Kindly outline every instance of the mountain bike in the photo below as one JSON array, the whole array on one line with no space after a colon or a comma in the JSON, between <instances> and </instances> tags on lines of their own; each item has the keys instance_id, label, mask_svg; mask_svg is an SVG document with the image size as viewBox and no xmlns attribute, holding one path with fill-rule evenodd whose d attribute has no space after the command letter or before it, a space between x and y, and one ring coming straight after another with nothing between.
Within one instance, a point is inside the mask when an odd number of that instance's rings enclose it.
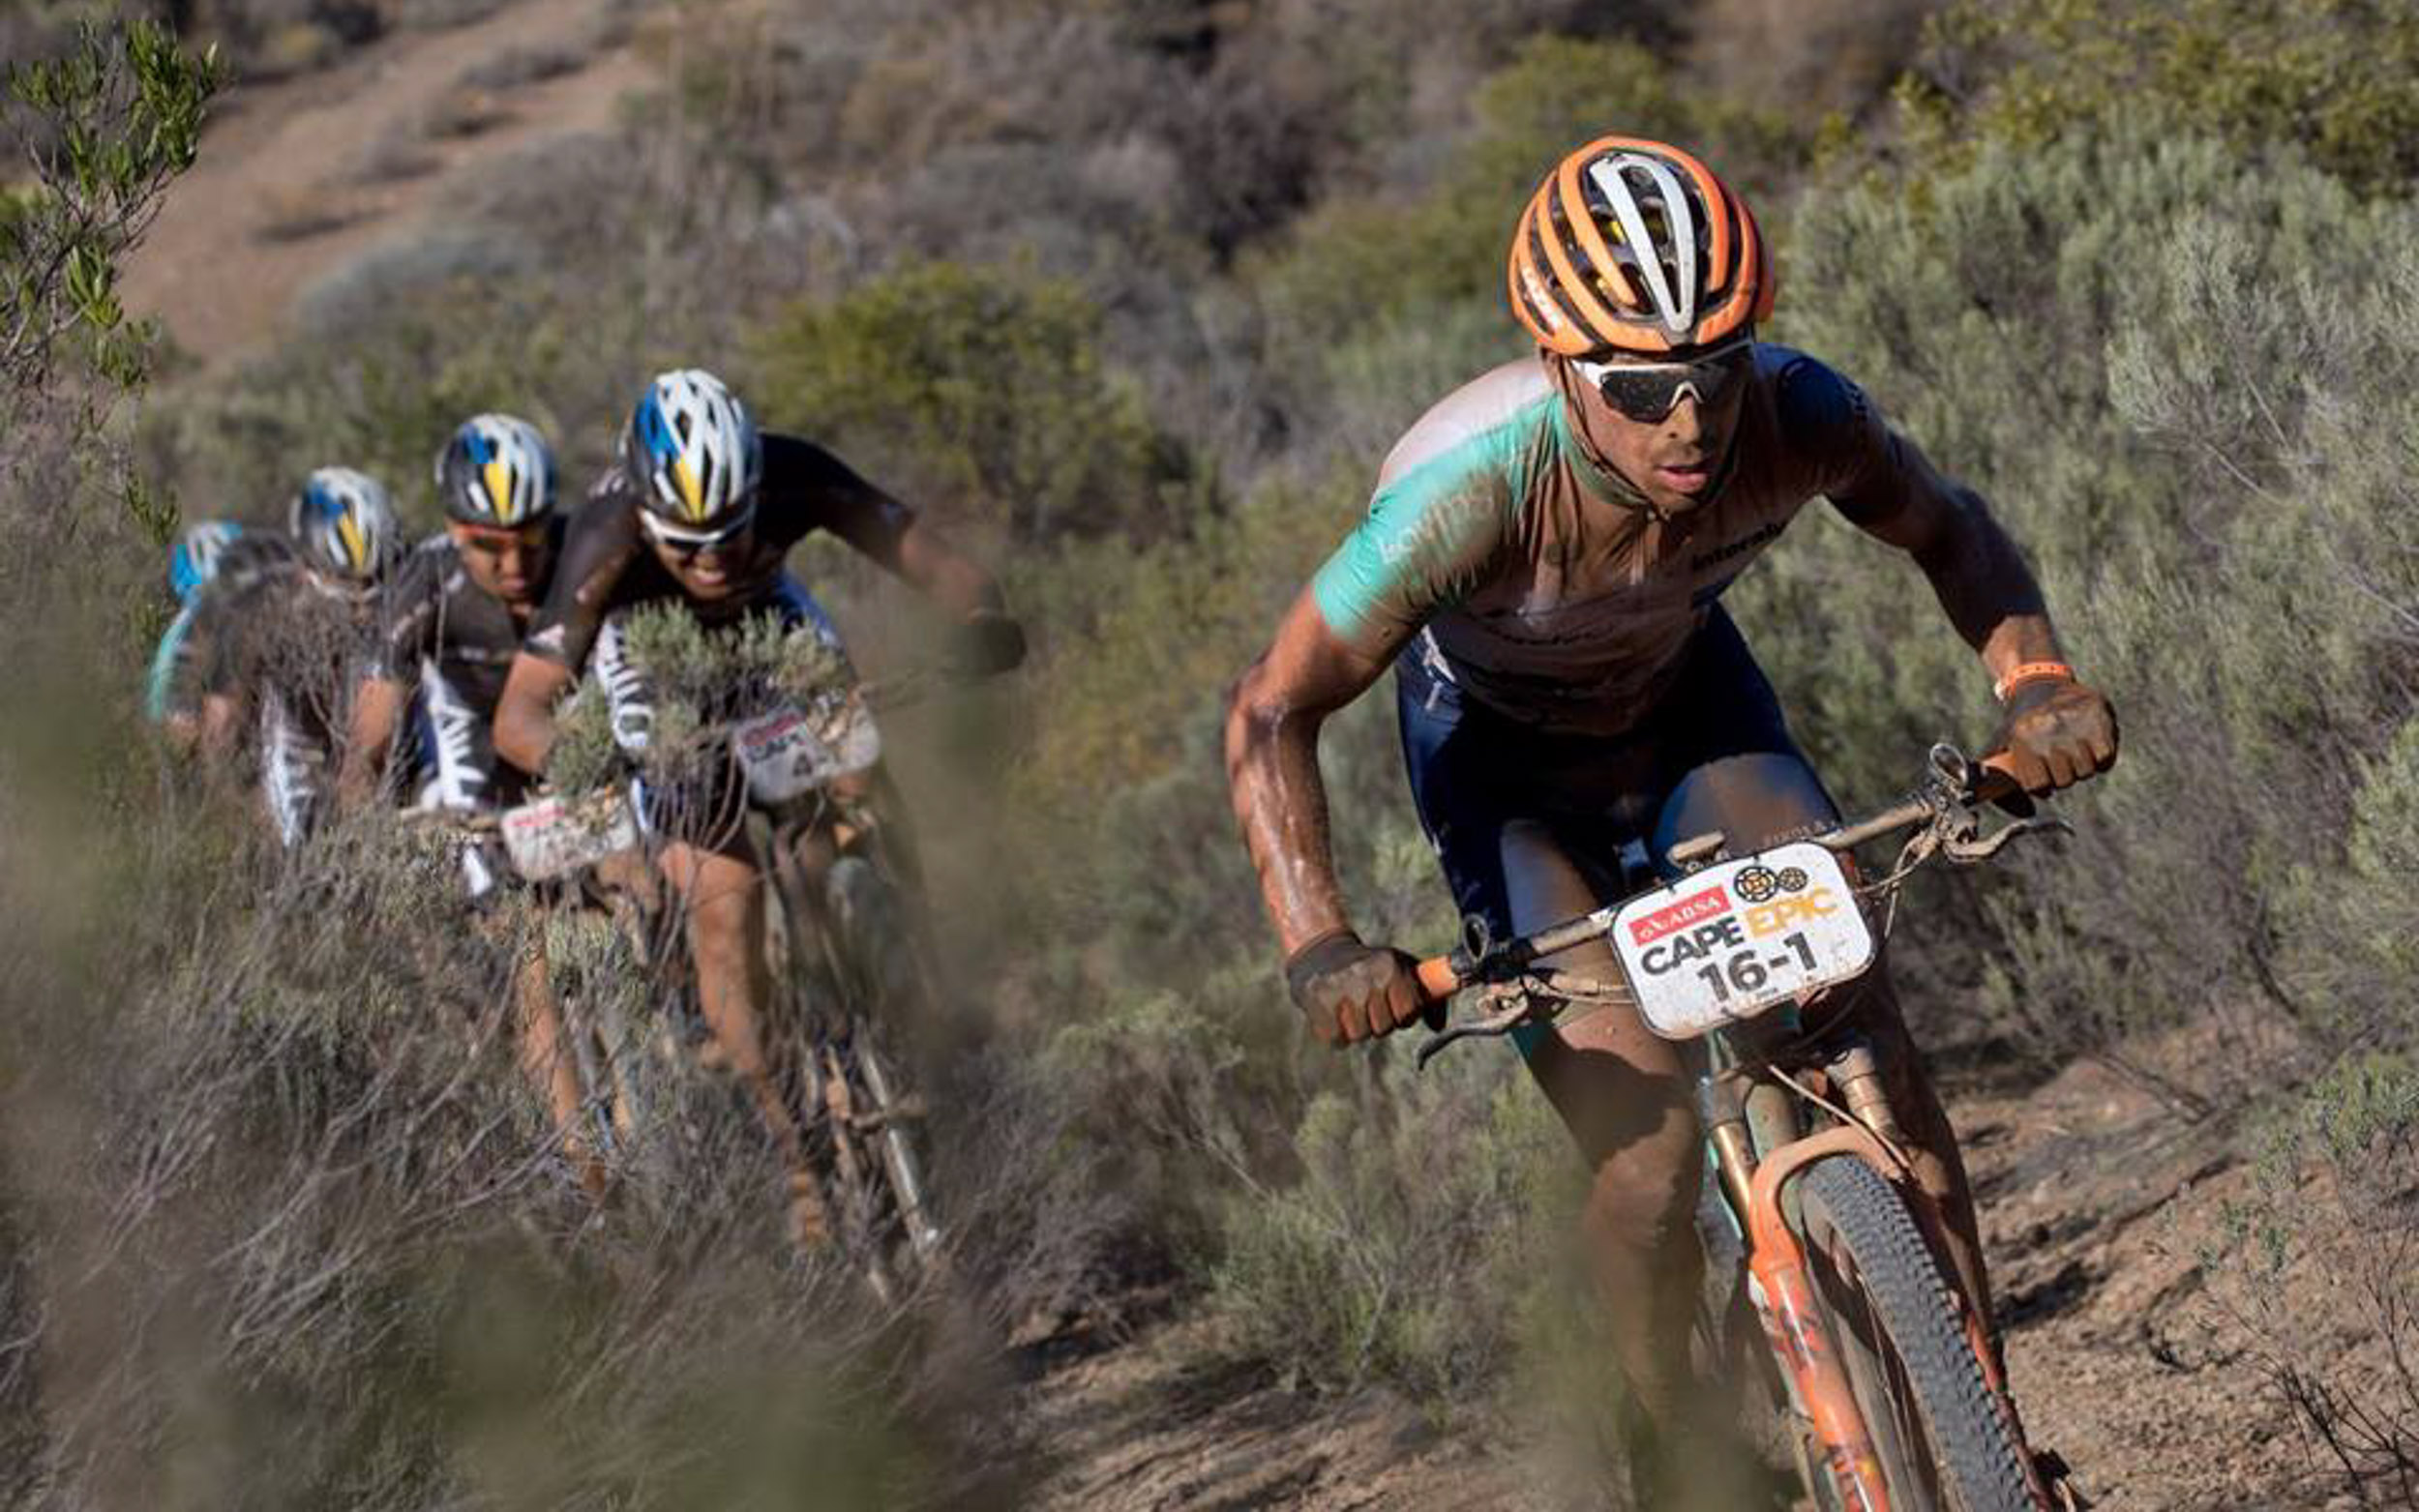
<instances>
[{"instance_id":1,"label":"mountain bike","mask_svg":"<svg viewBox=\"0 0 2419 1512\"><path fill-rule=\"evenodd\" d=\"M1420 986L1440 1005L1466 988L1486 988L1492 1011L1442 1029L1419 1049L1420 1065L1455 1041L1551 1020L1572 1002L1632 1004L1652 1032L1687 1046L1697 1072L1698 1107L1720 1206L1744 1247L1744 1286L1764 1335L1806 1490L1826 1512L2052 1512L2079 1505L2053 1458L2029 1453L1987 1325L1946 1260L1945 1220L1915 1181L1877 1050L1848 1017L1809 1032L1801 1010L1814 994L1849 984L1875 966L1905 880L1926 863L1982 864L2018 837L2067 826L2028 815L1985 832L1985 806L2015 793L2012 780L1944 745L1934 747L1921 786L1905 802L1859 822L1734 857L1720 833L1687 838L1669 851L1676 878L1525 937L1495 943L1475 920L1461 948L1419 964ZM1543 964L1561 952L1601 940L1622 968L1619 981L1596 981ZM1862 844L1908 832L1895 867L1862 885L1850 852Z\"/></svg>"},{"instance_id":2,"label":"mountain bike","mask_svg":"<svg viewBox=\"0 0 2419 1512\"><path fill-rule=\"evenodd\" d=\"M934 1217L916 1130L926 1107L910 1089L889 1039L896 1026L934 999L926 949L876 805L853 787L873 773L882 749L873 714L917 699L938 672L800 697L756 698L752 712L705 725L686 737L685 782L704 795L703 830L745 825L766 887L767 947L777 995L764 1035L780 1066L785 1099L808 1138L825 1211L837 1215L839 1242L885 1306L941 1273L942 1232ZM649 960L672 963L686 952L676 920L652 932Z\"/></svg>"}]
</instances>

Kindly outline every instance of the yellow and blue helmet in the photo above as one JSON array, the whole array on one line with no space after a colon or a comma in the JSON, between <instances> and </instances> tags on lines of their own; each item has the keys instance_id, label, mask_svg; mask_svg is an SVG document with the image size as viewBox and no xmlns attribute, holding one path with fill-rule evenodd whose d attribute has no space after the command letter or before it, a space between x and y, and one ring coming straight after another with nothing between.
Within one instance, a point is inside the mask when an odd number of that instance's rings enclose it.
<instances>
[{"instance_id":1,"label":"yellow and blue helmet","mask_svg":"<svg viewBox=\"0 0 2419 1512\"><path fill-rule=\"evenodd\" d=\"M217 576L223 552L242 534L242 525L232 521L205 521L187 528L169 551L168 581L180 603L189 601L199 588Z\"/></svg>"},{"instance_id":2,"label":"yellow and blue helmet","mask_svg":"<svg viewBox=\"0 0 2419 1512\"><path fill-rule=\"evenodd\" d=\"M747 409L719 378L702 370L681 370L657 374L638 403L620 439L623 468L640 488L642 507L672 524L686 527L709 526L736 519L753 508L762 473L762 443Z\"/></svg>"},{"instance_id":3,"label":"yellow and blue helmet","mask_svg":"<svg viewBox=\"0 0 2419 1512\"><path fill-rule=\"evenodd\" d=\"M289 531L313 569L359 582L374 581L404 552L402 529L384 486L362 472L343 467L322 467L310 473L289 510Z\"/></svg>"},{"instance_id":4,"label":"yellow and blue helmet","mask_svg":"<svg viewBox=\"0 0 2419 1512\"><path fill-rule=\"evenodd\" d=\"M449 519L477 526L519 527L550 517L556 506L557 469L550 443L532 423L507 414L490 413L472 417L457 430L436 460L434 473L440 504Z\"/></svg>"}]
</instances>

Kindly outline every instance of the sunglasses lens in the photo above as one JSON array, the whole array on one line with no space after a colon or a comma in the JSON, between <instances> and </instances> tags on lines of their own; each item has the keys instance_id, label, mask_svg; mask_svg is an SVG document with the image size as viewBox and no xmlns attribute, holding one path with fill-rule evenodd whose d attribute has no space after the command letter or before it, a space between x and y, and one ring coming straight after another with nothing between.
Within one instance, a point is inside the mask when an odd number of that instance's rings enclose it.
<instances>
[{"instance_id":1,"label":"sunglasses lens","mask_svg":"<svg viewBox=\"0 0 2419 1512\"><path fill-rule=\"evenodd\" d=\"M1688 381L1687 369L1661 369L1635 371L1614 368L1607 371L1599 381L1599 390L1609 405L1629 420L1645 422L1662 419L1675 406L1681 387Z\"/></svg>"},{"instance_id":2,"label":"sunglasses lens","mask_svg":"<svg viewBox=\"0 0 2419 1512\"><path fill-rule=\"evenodd\" d=\"M752 517L744 517L720 529L709 532L690 532L649 521L649 530L654 539L667 549L679 556L687 558L727 548L744 534L752 522Z\"/></svg>"},{"instance_id":3,"label":"sunglasses lens","mask_svg":"<svg viewBox=\"0 0 2419 1512\"><path fill-rule=\"evenodd\" d=\"M1701 405L1710 406L1721 402L1731 388L1752 366L1751 349L1744 345L1699 362L1635 366L1606 365L1596 370L1598 388L1608 404L1628 419L1644 423L1661 420L1676 406L1684 391L1692 392Z\"/></svg>"}]
</instances>

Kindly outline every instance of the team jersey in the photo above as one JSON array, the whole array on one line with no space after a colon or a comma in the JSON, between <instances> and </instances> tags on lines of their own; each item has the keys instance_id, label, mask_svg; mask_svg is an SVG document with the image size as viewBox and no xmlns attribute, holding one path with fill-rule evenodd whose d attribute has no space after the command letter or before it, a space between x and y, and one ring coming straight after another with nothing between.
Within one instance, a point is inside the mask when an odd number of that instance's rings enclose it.
<instances>
[{"instance_id":1,"label":"team jersey","mask_svg":"<svg viewBox=\"0 0 2419 1512\"><path fill-rule=\"evenodd\" d=\"M247 702L253 707L262 788L280 838L290 849L312 833L327 810L328 784L343 741L354 682L375 627L375 590L334 585L313 572L290 542L262 536L259 556L245 559L241 572L226 566L200 596L192 635L203 693ZM246 535L230 551L256 540Z\"/></svg>"},{"instance_id":2,"label":"team jersey","mask_svg":"<svg viewBox=\"0 0 2419 1512\"><path fill-rule=\"evenodd\" d=\"M1565 385L1581 382L1562 365L1532 357L1504 366L1464 386L1421 418L1389 454L1366 516L1317 574L1311 588L1325 623L1347 643L1383 654L1416 637L1421 662L1488 707L1527 726L1568 733L1618 735L1634 726L1670 692L1688 643L1729 585L1815 495L1826 495L1853 519L1883 519L1918 491L1949 487L1883 421L1857 387L1821 363L1785 347L1758 345L1730 453L1698 508L1659 518L1574 429Z\"/></svg>"},{"instance_id":3,"label":"team jersey","mask_svg":"<svg viewBox=\"0 0 2419 1512\"><path fill-rule=\"evenodd\" d=\"M912 522L912 513L819 445L796 437L768 433L762 435L763 464L749 558L732 569L733 590L710 604L689 599L691 609L709 624L737 618L766 604L780 589L783 560L791 547L818 528L829 530L884 566L897 570L899 541ZM641 484L617 464L603 475L569 527L553 580L523 649L575 671L584 666L608 614L648 601L688 599L677 579L661 565L645 540L639 517Z\"/></svg>"},{"instance_id":4,"label":"team jersey","mask_svg":"<svg viewBox=\"0 0 2419 1512\"><path fill-rule=\"evenodd\" d=\"M478 586L462 563L459 549L450 535L441 533L421 542L406 558L381 594L380 632L370 664L371 675L406 683L432 666L468 703L490 718L500 698L510 664L521 648L526 633L505 603ZM559 520L551 547L559 553L562 535Z\"/></svg>"},{"instance_id":5,"label":"team jersey","mask_svg":"<svg viewBox=\"0 0 2419 1512\"><path fill-rule=\"evenodd\" d=\"M513 800L519 789L518 773L495 759L491 727L512 661L523 645L524 631L504 602L480 587L463 565L459 548L449 534L440 533L418 544L381 592L380 628L367 667L369 676L416 686L426 724L420 765L429 781L421 800L444 807L473 807ZM558 554L563 532L557 520L551 545Z\"/></svg>"},{"instance_id":6,"label":"team jersey","mask_svg":"<svg viewBox=\"0 0 2419 1512\"><path fill-rule=\"evenodd\" d=\"M312 738L333 744L342 734L354 673L366 649L374 615L374 595L328 587L309 569L290 541L265 535L244 537L228 550L245 552L240 561L230 561L201 596L189 638L203 693L256 699L274 695Z\"/></svg>"}]
</instances>

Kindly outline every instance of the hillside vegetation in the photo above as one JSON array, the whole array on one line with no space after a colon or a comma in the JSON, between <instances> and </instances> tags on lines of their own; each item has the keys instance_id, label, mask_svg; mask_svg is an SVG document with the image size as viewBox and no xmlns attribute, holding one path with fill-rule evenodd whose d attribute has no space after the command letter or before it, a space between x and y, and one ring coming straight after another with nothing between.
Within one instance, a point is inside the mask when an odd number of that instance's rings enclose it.
<instances>
[{"instance_id":1,"label":"hillside vegetation","mask_svg":"<svg viewBox=\"0 0 2419 1512\"><path fill-rule=\"evenodd\" d=\"M2258 1161L2260 1195L2205 1264L2246 1286L2297 1265L2356 1281L2414 1237L2419 947L2419 12L2362 0L704 0L612 7L659 81L617 129L510 163L436 234L369 255L302 294L281 341L241 364L198 369L118 315L105 275L178 160L197 83L79 7L34 7L6 22L10 56L118 58L137 76L14 74L8 118L53 171L3 193L0 347L0 629L11 637L0 733L0 1487L40 1505L946 1505L1011 1501L1028 1449L982 1431L1002 1381L911 1325L863 1320L836 1279L785 1275L745 1216L746 1180L706 1183L677 1222L593 1211L549 1158L494 1022L504 958L464 943L442 885L371 823L281 872L235 794L171 762L141 726L136 689L162 621L159 554L177 519L274 519L301 470L337 460L387 478L415 526L433 526L428 458L456 420L493 407L538 419L583 485L645 373L692 362L722 370L770 426L814 434L997 562L1038 649L1018 680L899 724L961 1008L934 1054L940 1155L983 1333L1082 1316L1149 1280L1214 1320L1215 1348L1315 1396L1383 1381L1445 1423L1501 1426L1544 1388L1602 1399L1566 1251L1575 1171L1548 1110L1504 1054L1465 1051L1416 1076L1407 1045L1341 1058L1308 1046L1284 996L1217 757L1220 695L1361 506L1383 452L1435 397L1523 346L1502 302L1501 250L1523 194L1565 149L1611 129L1687 142L1750 193L1785 270L1772 338L1831 361L1997 510L2031 555L2076 662L2117 701L2126 753L2112 777L2061 803L2074 842L1914 893L1896 952L1918 1038L2017 1082L2093 1056ZM1833 789L1857 807L1896 794L1932 740L1988 735L1987 682L1909 565L1815 507L1729 601ZM1331 725L1326 758L1340 859L1364 934L1440 947L1454 925L1405 796L1384 697ZM2311 1432L2314 1496L2394 1506L2419 1455L2419 1392L2345 1388L2286 1318L2253 1318L2269 1349L2243 1366L2246 1408ZM204 0L169 9L240 77L287 74L462 5ZM932 627L846 551L811 545L796 559L875 667L912 662ZM75 112L127 158L78 164ZM2301 1181L2377 1201L2304 1208Z\"/></svg>"}]
</instances>

